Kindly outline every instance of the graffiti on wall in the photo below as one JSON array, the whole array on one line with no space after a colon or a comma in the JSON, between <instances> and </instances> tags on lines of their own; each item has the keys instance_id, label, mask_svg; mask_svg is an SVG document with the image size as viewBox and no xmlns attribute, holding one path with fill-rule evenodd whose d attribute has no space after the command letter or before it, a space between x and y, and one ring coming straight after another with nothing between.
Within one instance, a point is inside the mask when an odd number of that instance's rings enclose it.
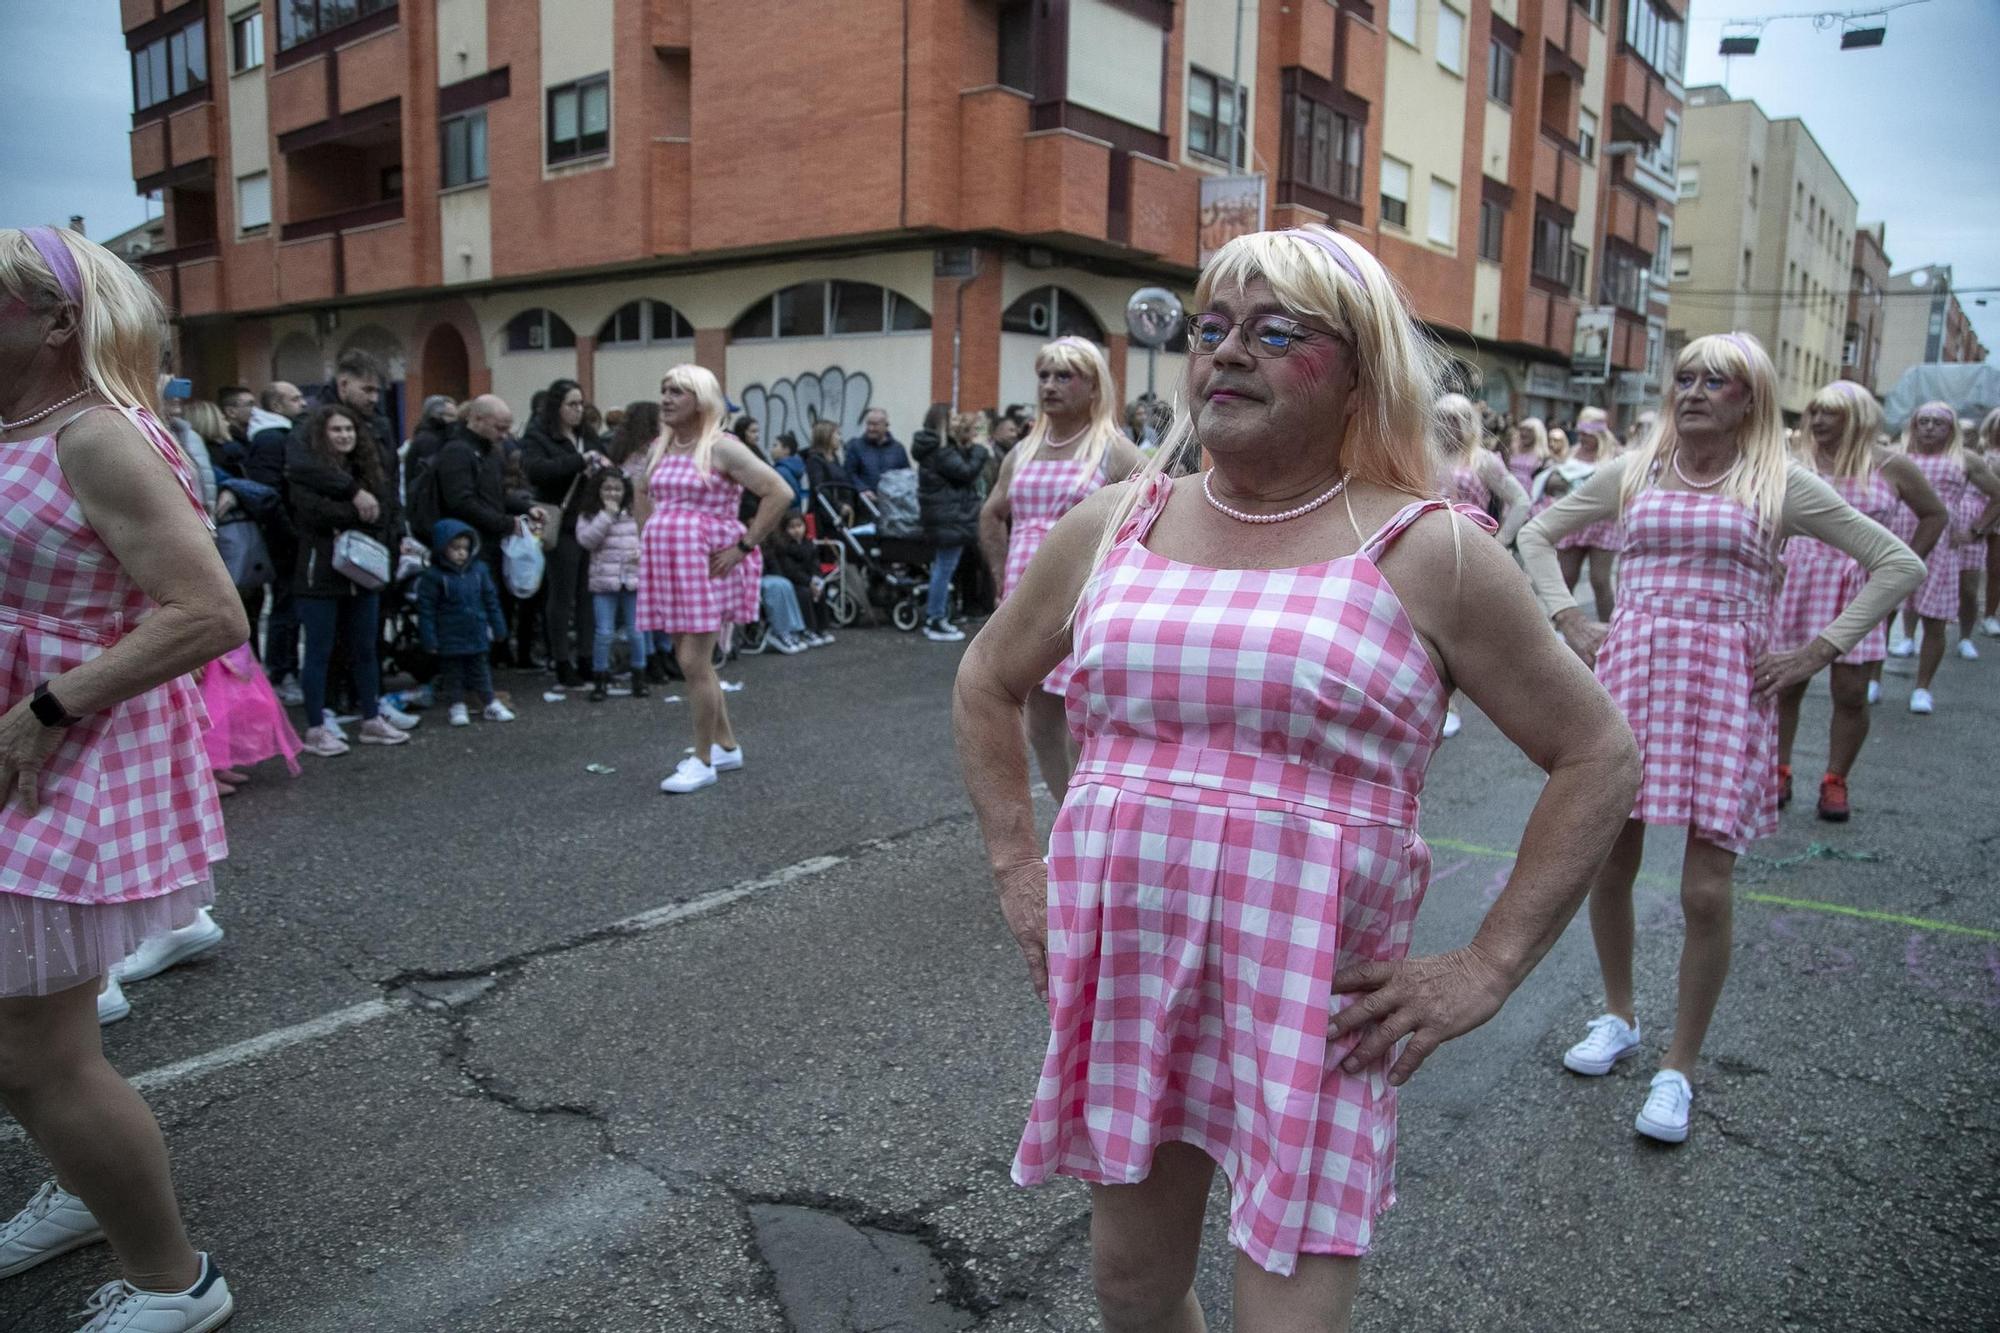
<instances>
[{"instance_id":1,"label":"graffiti on wall","mask_svg":"<svg viewBox=\"0 0 2000 1333\"><path fill-rule=\"evenodd\" d=\"M868 374L830 367L818 373L808 372L772 382L752 384L741 391L744 412L759 423L761 439L767 448L777 435L789 431L795 435L802 451L810 447L811 428L822 419L834 422L843 440L860 434L862 418L872 404L872 383Z\"/></svg>"}]
</instances>

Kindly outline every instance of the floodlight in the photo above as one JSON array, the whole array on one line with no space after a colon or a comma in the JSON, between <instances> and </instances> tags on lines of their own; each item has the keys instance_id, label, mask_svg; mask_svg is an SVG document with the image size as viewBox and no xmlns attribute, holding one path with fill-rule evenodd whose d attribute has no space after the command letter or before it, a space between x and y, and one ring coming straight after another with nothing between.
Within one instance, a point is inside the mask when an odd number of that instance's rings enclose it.
<instances>
[{"instance_id":1,"label":"floodlight","mask_svg":"<svg viewBox=\"0 0 2000 1333\"><path fill-rule=\"evenodd\" d=\"M1886 29L1886 20L1879 16L1873 16L1858 20L1850 20L1843 28L1840 45L1843 50L1877 47L1883 45Z\"/></svg>"},{"instance_id":2,"label":"floodlight","mask_svg":"<svg viewBox=\"0 0 2000 1333\"><path fill-rule=\"evenodd\" d=\"M1761 39L1756 35L1726 35L1721 38L1719 55L1726 57L1735 56L1751 56L1756 54Z\"/></svg>"}]
</instances>

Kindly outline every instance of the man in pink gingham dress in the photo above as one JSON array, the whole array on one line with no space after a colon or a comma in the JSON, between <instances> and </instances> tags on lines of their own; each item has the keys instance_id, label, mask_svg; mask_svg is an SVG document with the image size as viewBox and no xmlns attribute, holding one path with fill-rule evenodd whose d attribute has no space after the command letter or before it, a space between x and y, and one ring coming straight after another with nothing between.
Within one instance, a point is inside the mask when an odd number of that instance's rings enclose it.
<instances>
[{"instance_id":1,"label":"man in pink gingham dress","mask_svg":"<svg viewBox=\"0 0 2000 1333\"><path fill-rule=\"evenodd\" d=\"M1369 1250L1375 1217L1394 1202L1395 1100L1384 1062L1352 1075L1338 1067L1356 1039L1329 1042L1327 1022L1334 972L1349 961L1402 959L1428 876L1429 852L1415 831L1423 773L1443 727L1445 692L1399 600L1373 562L1411 523L1443 502L1411 503L1354 556L1296 569L1216 571L1154 556L1143 543L1171 488L1162 479L1128 522L1078 609L1068 710L1083 751L1049 846L1051 1039L1013 1175L1024 1186L1061 1173L1104 1184L1141 1180L1162 1142L1190 1142L1220 1163L1231 1182L1230 1241L1269 1272L1291 1274L1301 1253L1357 1255Z\"/></svg>"},{"instance_id":2,"label":"man in pink gingham dress","mask_svg":"<svg viewBox=\"0 0 2000 1333\"><path fill-rule=\"evenodd\" d=\"M1038 457L1014 470L1008 489L1012 513L1001 596L1009 595L1055 522L1082 500L1107 483L1103 465L1095 466L1086 477L1083 465L1071 459ZM1067 660L1045 680L1044 689L1051 694L1066 695L1074 662Z\"/></svg>"}]
</instances>

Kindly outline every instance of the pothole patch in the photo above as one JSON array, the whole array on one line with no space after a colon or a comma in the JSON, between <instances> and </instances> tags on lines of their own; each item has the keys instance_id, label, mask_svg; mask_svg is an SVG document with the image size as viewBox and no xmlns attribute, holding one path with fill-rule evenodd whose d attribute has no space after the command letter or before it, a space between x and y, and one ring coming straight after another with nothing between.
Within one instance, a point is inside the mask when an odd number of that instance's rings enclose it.
<instances>
[{"instance_id":1,"label":"pothole patch","mask_svg":"<svg viewBox=\"0 0 2000 1333\"><path fill-rule=\"evenodd\" d=\"M850 1222L828 1211L799 1205L764 1203L749 1208L759 1250L773 1273L781 1302L794 1333L954 1333L974 1327L974 1315L949 1303L947 1272L927 1247L917 1238Z\"/></svg>"}]
</instances>

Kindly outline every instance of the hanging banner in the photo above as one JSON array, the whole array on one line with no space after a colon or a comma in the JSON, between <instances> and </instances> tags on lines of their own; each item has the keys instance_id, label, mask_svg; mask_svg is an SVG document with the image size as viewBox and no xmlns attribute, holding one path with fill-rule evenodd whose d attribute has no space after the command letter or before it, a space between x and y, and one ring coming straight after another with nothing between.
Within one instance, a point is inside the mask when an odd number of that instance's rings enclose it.
<instances>
[{"instance_id":1,"label":"hanging banner","mask_svg":"<svg viewBox=\"0 0 2000 1333\"><path fill-rule=\"evenodd\" d=\"M1597 383L1608 379L1611 363L1611 347L1616 311L1611 307L1591 307L1578 310L1573 337L1571 374L1573 381Z\"/></svg>"},{"instance_id":2,"label":"hanging banner","mask_svg":"<svg viewBox=\"0 0 2000 1333\"><path fill-rule=\"evenodd\" d=\"M1198 225L1198 264L1204 267L1223 246L1236 237L1265 230L1265 178L1262 174L1237 177L1203 177L1200 186Z\"/></svg>"}]
</instances>

